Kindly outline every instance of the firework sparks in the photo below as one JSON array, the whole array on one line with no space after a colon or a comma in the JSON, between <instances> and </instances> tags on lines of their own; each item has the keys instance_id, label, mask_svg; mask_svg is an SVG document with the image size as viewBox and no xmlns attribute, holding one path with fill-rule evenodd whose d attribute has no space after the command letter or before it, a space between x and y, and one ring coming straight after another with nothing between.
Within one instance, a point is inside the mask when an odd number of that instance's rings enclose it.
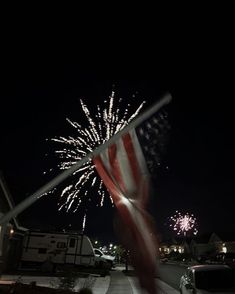
<instances>
[{"instance_id":1,"label":"firework sparks","mask_svg":"<svg viewBox=\"0 0 235 294\"><path fill-rule=\"evenodd\" d=\"M86 224L86 212L83 219L82 231L84 232Z\"/></svg>"},{"instance_id":2,"label":"firework sparks","mask_svg":"<svg viewBox=\"0 0 235 294\"><path fill-rule=\"evenodd\" d=\"M185 237L186 236L188 232L192 232L195 236L198 232L196 219L193 214L185 213L187 214L182 215L180 212L176 211L176 213L172 216L170 217L170 221L173 223L169 226L174 228L172 229L177 232L177 235L181 235L182 233Z\"/></svg>"},{"instance_id":3,"label":"firework sparks","mask_svg":"<svg viewBox=\"0 0 235 294\"><path fill-rule=\"evenodd\" d=\"M144 105L145 101L141 103L134 113L129 116L130 108L130 103L123 111L120 107L122 100L120 97L116 106L114 97L114 93L113 91L108 100L104 101L103 109L97 104L97 111L93 118L86 104L81 99L80 101L82 109L88 122L88 126L84 127L78 123L67 118L68 123L77 131L77 135L74 137L71 136L67 137L62 136L50 139L64 147L54 152L59 157L60 161L58 168L62 170L68 169L77 162L100 145L109 140L113 135L121 130L130 123L129 122L137 116ZM72 179L68 186L63 189L61 193L61 200L59 203L59 210L64 209L67 211L72 210L74 213L78 208L84 199L91 201L90 195L88 193L91 187L95 189L99 196L99 203L97 205L103 206L105 194L105 189L103 189L103 184L96 171L91 159L83 165L83 166L73 173ZM111 196L110 199L112 203Z\"/></svg>"}]
</instances>

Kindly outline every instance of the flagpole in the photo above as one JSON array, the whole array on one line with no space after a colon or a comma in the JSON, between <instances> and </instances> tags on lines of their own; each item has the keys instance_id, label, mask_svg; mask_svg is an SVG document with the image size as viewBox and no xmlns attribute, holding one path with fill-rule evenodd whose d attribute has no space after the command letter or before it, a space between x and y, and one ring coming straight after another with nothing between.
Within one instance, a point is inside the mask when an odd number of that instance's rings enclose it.
<instances>
[{"instance_id":1,"label":"flagpole","mask_svg":"<svg viewBox=\"0 0 235 294\"><path fill-rule=\"evenodd\" d=\"M143 114L141 114L134 119L124 128L114 135L107 141L103 144L99 146L93 151L88 154L68 169L64 171L53 179L17 205L11 210L2 217L0 219L0 225L4 223L9 222L9 220L17 215L23 211L37 200L43 196L44 194L52 189L62 182L76 171L85 163L90 159L98 154L111 145L130 130L134 128L140 124L156 112L163 106L171 101L172 97L169 93L163 96L161 100L156 103L150 108L146 110Z\"/></svg>"}]
</instances>

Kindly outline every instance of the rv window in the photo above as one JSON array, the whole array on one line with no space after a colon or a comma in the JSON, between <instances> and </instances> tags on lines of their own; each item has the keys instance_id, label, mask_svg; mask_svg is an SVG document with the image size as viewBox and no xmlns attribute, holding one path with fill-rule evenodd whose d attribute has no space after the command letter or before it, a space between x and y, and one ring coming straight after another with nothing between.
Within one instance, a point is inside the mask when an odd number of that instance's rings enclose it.
<instances>
[{"instance_id":1,"label":"rv window","mask_svg":"<svg viewBox=\"0 0 235 294\"><path fill-rule=\"evenodd\" d=\"M57 244L57 248L65 248L66 247L66 243L64 242L58 242ZM70 245L70 247L71 247L71 246Z\"/></svg>"},{"instance_id":2,"label":"rv window","mask_svg":"<svg viewBox=\"0 0 235 294\"><path fill-rule=\"evenodd\" d=\"M38 251L39 254L45 254L47 251L47 249L45 248L39 248Z\"/></svg>"},{"instance_id":3,"label":"rv window","mask_svg":"<svg viewBox=\"0 0 235 294\"><path fill-rule=\"evenodd\" d=\"M69 247L75 247L75 243L76 239L72 238L73 239L70 239L69 243Z\"/></svg>"}]
</instances>

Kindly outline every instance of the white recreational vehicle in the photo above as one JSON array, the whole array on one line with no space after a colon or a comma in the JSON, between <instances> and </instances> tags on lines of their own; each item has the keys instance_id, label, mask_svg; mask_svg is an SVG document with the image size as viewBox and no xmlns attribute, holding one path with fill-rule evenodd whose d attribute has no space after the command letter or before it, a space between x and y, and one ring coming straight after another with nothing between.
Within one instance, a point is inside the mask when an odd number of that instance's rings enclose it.
<instances>
[{"instance_id":1,"label":"white recreational vehicle","mask_svg":"<svg viewBox=\"0 0 235 294\"><path fill-rule=\"evenodd\" d=\"M21 264L32 263L48 264L48 262L53 265L62 264L68 264L90 266L95 266L95 256L93 247L91 242L89 238L85 235L74 233L54 233L34 232L30 231L32 232L27 232L23 241L23 246L21 260Z\"/></svg>"}]
</instances>

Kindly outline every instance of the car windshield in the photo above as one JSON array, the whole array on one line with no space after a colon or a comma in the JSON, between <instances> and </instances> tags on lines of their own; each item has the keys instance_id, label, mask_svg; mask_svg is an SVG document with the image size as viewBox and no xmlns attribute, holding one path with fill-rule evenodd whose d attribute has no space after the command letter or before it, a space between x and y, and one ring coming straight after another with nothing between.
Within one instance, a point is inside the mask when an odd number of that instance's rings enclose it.
<instances>
[{"instance_id":1,"label":"car windshield","mask_svg":"<svg viewBox=\"0 0 235 294\"><path fill-rule=\"evenodd\" d=\"M93 250L95 251L95 254L100 255L104 254L99 250L97 249Z\"/></svg>"},{"instance_id":2,"label":"car windshield","mask_svg":"<svg viewBox=\"0 0 235 294\"><path fill-rule=\"evenodd\" d=\"M195 272L195 280L196 288L201 289L209 290L210 289L231 289L235 288L235 270L229 269L217 269L215 270L205 271L201 271Z\"/></svg>"}]
</instances>

